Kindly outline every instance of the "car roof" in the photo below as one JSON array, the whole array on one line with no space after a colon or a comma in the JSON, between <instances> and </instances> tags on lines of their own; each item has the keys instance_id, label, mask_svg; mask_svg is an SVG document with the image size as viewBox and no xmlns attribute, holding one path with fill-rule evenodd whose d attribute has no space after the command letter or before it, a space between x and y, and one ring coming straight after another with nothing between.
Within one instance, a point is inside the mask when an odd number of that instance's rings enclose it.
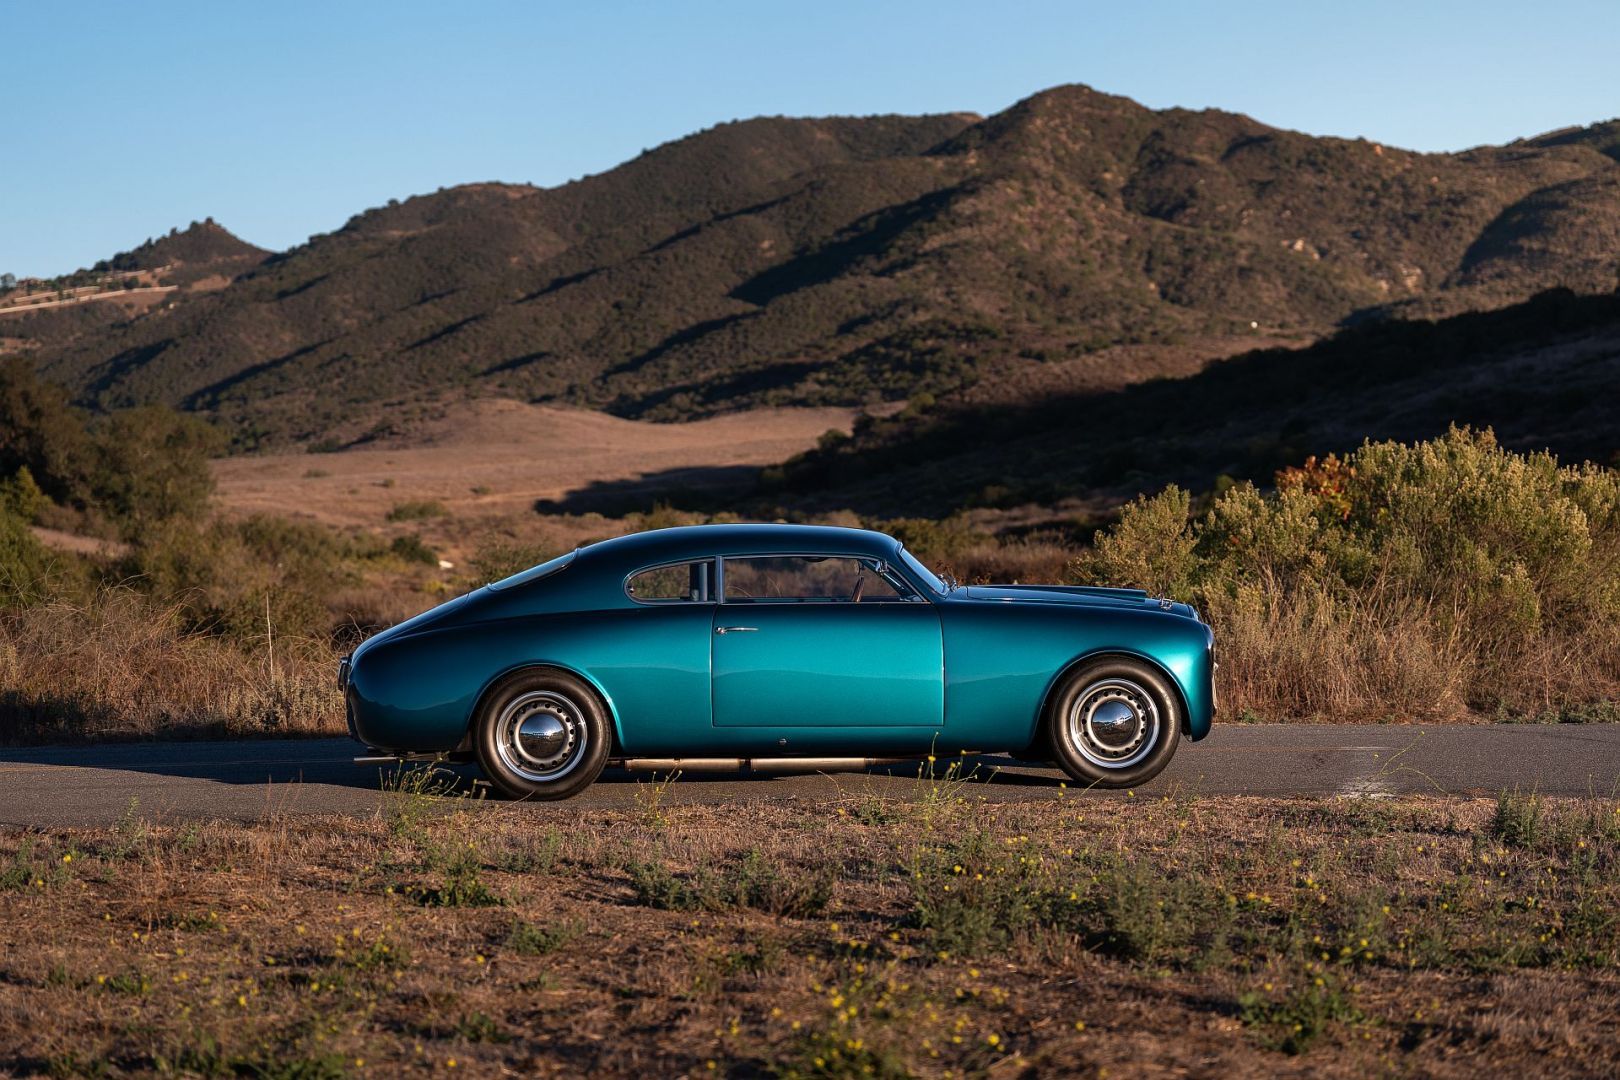
<instances>
[{"instance_id":1,"label":"car roof","mask_svg":"<svg viewBox=\"0 0 1620 1080\"><path fill-rule=\"evenodd\" d=\"M678 527L634 533L589 545L578 550L582 560L642 565L721 555L769 554L846 554L891 557L900 545L893 537L874 531L841 527L763 523L759 524L716 524Z\"/></svg>"}]
</instances>

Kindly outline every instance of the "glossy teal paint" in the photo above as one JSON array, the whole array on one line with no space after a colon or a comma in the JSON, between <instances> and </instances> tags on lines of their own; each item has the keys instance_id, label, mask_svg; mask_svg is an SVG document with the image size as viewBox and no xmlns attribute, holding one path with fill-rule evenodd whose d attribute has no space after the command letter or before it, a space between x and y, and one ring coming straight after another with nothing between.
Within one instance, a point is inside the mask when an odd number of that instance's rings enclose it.
<instances>
[{"instance_id":1,"label":"glossy teal paint","mask_svg":"<svg viewBox=\"0 0 1620 1080\"><path fill-rule=\"evenodd\" d=\"M510 671L537 665L552 665L586 677L598 689L614 720L616 737L623 746L656 744L663 733L706 729L710 726L709 667L710 608L705 604L654 608L519 616L490 622L433 628L356 657L350 684L365 706L355 711L359 736L373 746L449 751L461 743L481 694Z\"/></svg>"},{"instance_id":2,"label":"glossy teal paint","mask_svg":"<svg viewBox=\"0 0 1620 1080\"><path fill-rule=\"evenodd\" d=\"M778 604L715 604L714 627L745 627L749 629L713 634L713 723L721 727L848 728L886 726L938 729L944 724L943 659L940 617L934 606L925 602Z\"/></svg>"},{"instance_id":3,"label":"glossy teal paint","mask_svg":"<svg viewBox=\"0 0 1620 1080\"><path fill-rule=\"evenodd\" d=\"M553 665L580 674L597 689L614 720L618 754L655 756L872 755L923 753L931 749L1020 750L1032 741L1046 695L1066 668L1089 655L1126 652L1157 664L1170 674L1184 698L1187 735L1196 740L1208 732L1213 711L1209 630L1183 605L1164 607L1135 590L1091 590L1054 587L973 587L939 595L913 579L920 598L911 603L835 604L638 603L623 591L626 577L648 566L719 555L822 554L874 558L901 569L897 541L878 533L816 526L694 526L639 534L581 548L572 561L538 580L474 592L373 637L353 653L348 697L354 733L369 745L390 750L447 751L462 745L482 694L502 675L526 666ZM759 625L754 633L716 635L716 625Z\"/></svg>"},{"instance_id":4,"label":"glossy teal paint","mask_svg":"<svg viewBox=\"0 0 1620 1080\"><path fill-rule=\"evenodd\" d=\"M1090 657L1108 654L1130 655L1154 663L1169 674L1183 697L1186 734L1196 740L1207 734L1213 714L1208 690L1210 634L1208 628L1190 617L1175 616L1139 600L1091 605L1023 599L994 600L953 594L939 601L947 660L946 707L951 737L965 748L1026 746L1033 741L1047 695L1068 668Z\"/></svg>"}]
</instances>

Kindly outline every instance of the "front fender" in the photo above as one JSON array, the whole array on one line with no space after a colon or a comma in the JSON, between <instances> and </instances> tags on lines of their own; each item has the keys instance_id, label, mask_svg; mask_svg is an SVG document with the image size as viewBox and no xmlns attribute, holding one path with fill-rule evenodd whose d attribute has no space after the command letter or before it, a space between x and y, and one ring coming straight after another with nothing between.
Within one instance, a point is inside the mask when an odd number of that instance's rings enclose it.
<instances>
[{"instance_id":1,"label":"front fender","mask_svg":"<svg viewBox=\"0 0 1620 1080\"><path fill-rule=\"evenodd\" d=\"M1042 694L1040 710L1043 715L1053 694L1068 674L1081 665L1106 656L1123 656L1148 664L1163 674L1177 693L1182 712L1182 733L1194 742L1200 740L1209 734L1213 715L1213 695L1211 691L1198 692L1200 686L1209 686L1212 673L1208 649L1203 650L1204 661L1200 663L1198 653L1176 650L1173 654L1177 664L1167 664L1161 657L1137 649L1114 647L1099 647L1075 658L1055 673Z\"/></svg>"},{"instance_id":2,"label":"front fender","mask_svg":"<svg viewBox=\"0 0 1620 1080\"><path fill-rule=\"evenodd\" d=\"M953 745L976 749L1024 748L1035 740L1044 707L1058 680L1076 664L1106 654L1129 655L1159 667L1179 693L1185 717L1183 732L1194 741L1208 734L1213 710L1210 649L1212 637L1207 626L1190 617L1153 610L1110 609L1049 604L948 602L942 605L946 666L946 730Z\"/></svg>"}]
</instances>

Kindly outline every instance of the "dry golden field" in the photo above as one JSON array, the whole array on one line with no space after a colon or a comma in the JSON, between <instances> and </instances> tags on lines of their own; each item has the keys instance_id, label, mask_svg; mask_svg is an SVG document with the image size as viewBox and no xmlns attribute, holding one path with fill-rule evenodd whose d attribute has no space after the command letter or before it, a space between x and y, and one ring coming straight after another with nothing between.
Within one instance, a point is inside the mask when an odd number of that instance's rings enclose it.
<instances>
[{"instance_id":1,"label":"dry golden field","mask_svg":"<svg viewBox=\"0 0 1620 1080\"><path fill-rule=\"evenodd\" d=\"M410 435L369 447L328 454L295 453L225 458L213 463L219 501L229 513L269 513L348 526L380 526L400 503L433 499L458 519L493 519L532 514L536 500L559 500L597 484L625 485L627 495L660 474L677 488L740 487L737 470L774 464L808 448L828 429L849 430L854 411L840 408L758 409L682 424L662 424L622 419L604 413L490 399L449 405L442 415L412 426Z\"/></svg>"}]
</instances>

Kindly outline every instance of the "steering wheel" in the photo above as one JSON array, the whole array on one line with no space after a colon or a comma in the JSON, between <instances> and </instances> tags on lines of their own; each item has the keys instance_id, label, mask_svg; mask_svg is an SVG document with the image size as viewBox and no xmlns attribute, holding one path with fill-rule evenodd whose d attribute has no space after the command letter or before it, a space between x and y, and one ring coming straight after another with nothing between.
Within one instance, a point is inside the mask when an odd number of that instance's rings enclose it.
<instances>
[{"instance_id":1,"label":"steering wheel","mask_svg":"<svg viewBox=\"0 0 1620 1080\"><path fill-rule=\"evenodd\" d=\"M861 602L864 592L866 581L866 576L864 570L858 572L856 581L852 590L850 598L850 602L855 603Z\"/></svg>"}]
</instances>

